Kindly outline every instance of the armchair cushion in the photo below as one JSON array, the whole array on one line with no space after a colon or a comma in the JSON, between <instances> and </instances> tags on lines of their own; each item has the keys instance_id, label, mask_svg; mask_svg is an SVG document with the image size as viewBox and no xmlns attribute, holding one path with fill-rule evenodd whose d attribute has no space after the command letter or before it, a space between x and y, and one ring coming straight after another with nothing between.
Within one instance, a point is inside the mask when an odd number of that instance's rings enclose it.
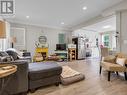
<instances>
[{"instance_id":1,"label":"armchair cushion","mask_svg":"<svg viewBox=\"0 0 127 95\"><path fill-rule=\"evenodd\" d=\"M122 66L118 64L113 64L106 62L101 62L101 66L105 68L106 70L111 71L126 72L124 71L126 71L126 67L124 66Z\"/></svg>"},{"instance_id":2,"label":"armchair cushion","mask_svg":"<svg viewBox=\"0 0 127 95\"><path fill-rule=\"evenodd\" d=\"M106 62L112 63L116 63L116 57L114 56L106 56L108 57L104 57L103 61Z\"/></svg>"}]
</instances>

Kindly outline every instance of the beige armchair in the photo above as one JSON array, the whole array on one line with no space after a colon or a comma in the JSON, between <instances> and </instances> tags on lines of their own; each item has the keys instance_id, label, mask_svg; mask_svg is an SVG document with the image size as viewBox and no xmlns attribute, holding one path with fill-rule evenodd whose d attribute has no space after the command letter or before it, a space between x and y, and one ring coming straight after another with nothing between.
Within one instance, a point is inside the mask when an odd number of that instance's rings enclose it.
<instances>
[{"instance_id":1,"label":"beige armchair","mask_svg":"<svg viewBox=\"0 0 127 95\"><path fill-rule=\"evenodd\" d=\"M105 57L103 61L100 62L100 73L101 75L102 68L103 68L108 71L108 81L110 81L110 76L111 72L116 72L118 76L118 72L124 72L125 80L127 80L127 74L126 76L127 67L126 69L127 61L127 56L126 56L123 54L120 53L115 56L109 56ZM116 63L116 59L118 58L125 58L126 60L123 66Z\"/></svg>"}]
</instances>

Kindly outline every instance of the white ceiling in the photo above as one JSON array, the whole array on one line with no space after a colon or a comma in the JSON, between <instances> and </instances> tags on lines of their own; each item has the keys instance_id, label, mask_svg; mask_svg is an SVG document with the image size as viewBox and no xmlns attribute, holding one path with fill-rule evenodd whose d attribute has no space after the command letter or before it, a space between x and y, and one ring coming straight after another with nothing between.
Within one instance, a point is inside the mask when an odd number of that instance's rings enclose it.
<instances>
[{"instance_id":1,"label":"white ceiling","mask_svg":"<svg viewBox=\"0 0 127 95\"><path fill-rule=\"evenodd\" d=\"M92 31L99 32L103 32L112 31L116 31L116 16L114 16L110 18L105 20L92 25L82 28L84 30ZM108 28L104 28L105 26ZM111 26L109 27L106 26Z\"/></svg>"},{"instance_id":2,"label":"white ceiling","mask_svg":"<svg viewBox=\"0 0 127 95\"><path fill-rule=\"evenodd\" d=\"M71 28L76 25L81 23L82 22L86 21L100 14L103 10L108 8L123 1L124 0L15 0L16 12L15 18L8 19L10 20L8 21L15 22L29 24L37 25L42 26L52 27L65 28ZM85 6L86 6L89 8L85 11L84 11L81 9ZM26 19L27 14L29 16L31 17L28 19ZM66 23L63 25L59 24L62 22Z\"/></svg>"}]
</instances>

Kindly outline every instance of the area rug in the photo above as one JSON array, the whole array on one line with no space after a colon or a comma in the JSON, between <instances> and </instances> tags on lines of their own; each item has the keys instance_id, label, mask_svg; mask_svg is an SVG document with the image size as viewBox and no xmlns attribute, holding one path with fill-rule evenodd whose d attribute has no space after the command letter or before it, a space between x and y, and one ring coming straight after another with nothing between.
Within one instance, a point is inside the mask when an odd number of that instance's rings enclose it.
<instances>
[{"instance_id":1,"label":"area rug","mask_svg":"<svg viewBox=\"0 0 127 95\"><path fill-rule=\"evenodd\" d=\"M77 71L74 70L68 66L62 66L62 70L61 79L61 83L64 85L66 85L74 83L85 79L85 76L81 73Z\"/></svg>"}]
</instances>

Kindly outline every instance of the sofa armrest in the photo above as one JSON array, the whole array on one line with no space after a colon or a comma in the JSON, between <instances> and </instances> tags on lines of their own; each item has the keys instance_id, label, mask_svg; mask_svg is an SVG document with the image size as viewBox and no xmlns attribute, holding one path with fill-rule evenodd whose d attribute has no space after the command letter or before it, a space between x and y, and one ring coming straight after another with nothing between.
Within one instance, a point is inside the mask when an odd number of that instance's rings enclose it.
<instances>
[{"instance_id":1,"label":"sofa armrest","mask_svg":"<svg viewBox=\"0 0 127 95\"><path fill-rule=\"evenodd\" d=\"M15 64L17 66L17 70L16 73L14 73L11 77L10 75L11 79L10 77L10 82L8 84L6 88L6 91L10 94L16 94L28 91L28 62L26 61L15 61L13 62L3 62L5 63L1 62L4 64Z\"/></svg>"},{"instance_id":2,"label":"sofa armrest","mask_svg":"<svg viewBox=\"0 0 127 95\"><path fill-rule=\"evenodd\" d=\"M104 57L103 61L106 62L112 63L116 63L116 57L114 56L106 56L108 57Z\"/></svg>"},{"instance_id":3,"label":"sofa armrest","mask_svg":"<svg viewBox=\"0 0 127 95\"><path fill-rule=\"evenodd\" d=\"M32 58L30 57L23 57L14 61L28 61L26 62L30 63L32 62Z\"/></svg>"}]
</instances>

